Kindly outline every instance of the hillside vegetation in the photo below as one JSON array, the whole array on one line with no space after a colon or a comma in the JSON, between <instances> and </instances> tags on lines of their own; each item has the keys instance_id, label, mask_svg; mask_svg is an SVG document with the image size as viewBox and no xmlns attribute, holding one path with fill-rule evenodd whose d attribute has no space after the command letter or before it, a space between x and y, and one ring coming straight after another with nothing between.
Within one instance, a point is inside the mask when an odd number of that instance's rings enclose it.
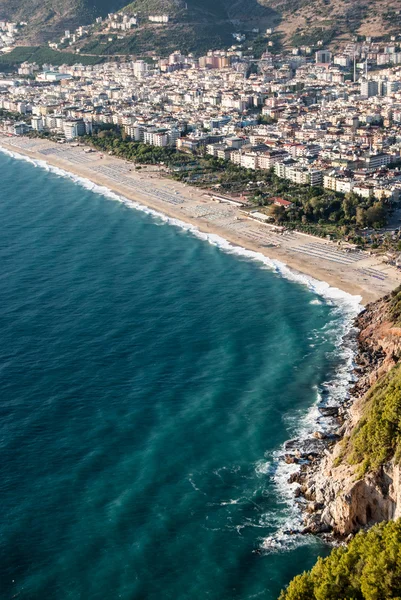
<instances>
[{"instance_id":1,"label":"hillside vegetation","mask_svg":"<svg viewBox=\"0 0 401 600\"><path fill-rule=\"evenodd\" d=\"M256 26L262 31L267 27L276 27L286 43L294 45L313 44L320 40L335 46L337 39L351 39L353 35L382 35L398 31L401 24L401 12L395 0L307 0L212 0L136 0L128 4L126 0L0 0L0 18L28 21L28 41L42 41L58 38L65 28L73 29L79 25L90 23L97 17L121 9L143 15L168 13L172 21L164 28L155 28L151 30L157 48L166 42L158 39L164 35L168 44L170 35L178 39L182 32L187 38L186 47L195 47L199 38L202 44L211 47L226 46L230 40L226 35L236 31L249 31ZM134 48L142 43L140 34L139 39L131 44ZM125 52L131 52L128 43ZM134 31L130 38L138 37ZM192 36L192 46L187 40Z\"/></svg>"},{"instance_id":2,"label":"hillside vegetation","mask_svg":"<svg viewBox=\"0 0 401 600\"><path fill-rule=\"evenodd\" d=\"M357 477L362 477L367 473L377 472L379 468L392 459L397 465L401 460L401 371L399 335L399 328L401 324L401 286L398 286L385 301L382 311L382 316L387 321L385 338L394 341L386 352L393 365L386 374L381 374L376 382L368 391L361 405L361 413L357 424L343 440L341 452L336 460L338 466L341 462L359 466L356 472Z\"/></svg>"},{"instance_id":3,"label":"hillside vegetation","mask_svg":"<svg viewBox=\"0 0 401 600\"><path fill-rule=\"evenodd\" d=\"M55 51L47 47L33 46L35 47L25 46L21 46L8 53L4 54L0 54L0 70L11 70L17 65L26 61L35 62L40 66L46 63L58 66L61 65L72 65L78 63L86 65L95 64L104 60L100 57L83 56L79 56L73 53Z\"/></svg>"},{"instance_id":4,"label":"hillside vegetation","mask_svg":"<svg viewBox=\"0 0 401 600\"><path fill-rule=\"evenodd\" d=\"M73 29L80 25L91 23L96 17L106 15L111 11L118 10L127 4L126 0L0 0L0 18L9 20L24 21L28 23L26 31L28 38L40 42L59 37L64 29Z\"/></svg>"},{"instance_id":5,"label":"hillside vegetation","mask_svg":"<svg viewBox=\"0 0 401 600\"><path fill-rule=\"evenodd\" d=\"M394 290L391 295L390 306L390 314L393 321L396 325L401 326L401 286L400 286Z\"/></svg>"},{"instance_id":6,"label":"hillside vegetation","mask_svg":"<svg viewBox=\"0 0 401 600\"><path fill-rule=\"evenodd\" d=\"M348 440L347 454L349 463L361 465L360 475L366 472L376 470L382 465L393 458L399 463L401 456L401 365L397 365L383 378L379 380L368 394L363 416Z\"/></svg>"},{"instance_id":7,"label":"hillside vegetation","mask_svg":"<svg viewBox=\"0 0 401 600\"><path fill-rule=\"evenodd\" d=\"M401 521L382 523L373 527L369 532L359 532L347 547L335 548L325 560L320 558L312 570L295 577L291 582L286 590L281 593L279 600L338 600L342 599L365 600L381 600L401 597Z\"/></svg>"}]
</instances>

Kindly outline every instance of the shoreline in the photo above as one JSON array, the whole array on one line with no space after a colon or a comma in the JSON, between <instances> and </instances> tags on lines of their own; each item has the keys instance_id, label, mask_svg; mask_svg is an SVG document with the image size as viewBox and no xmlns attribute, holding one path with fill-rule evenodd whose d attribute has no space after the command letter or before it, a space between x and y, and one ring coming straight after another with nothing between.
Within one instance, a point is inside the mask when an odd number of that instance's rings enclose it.
<instances>
[{"instance_id":1,"label":"shoreline","mask_svg":"<svg viewBox=\"0 0 401 600\"><path fill-rule=\"evenodd\" d=\"M327 432L321 427L307 437L290 440L285 445L284 460L295 468L287 483L293 486L294 496L302 516L302 525L294 534L313 534L330 543L349 541L360 530L382 521L394 520L399 512L399 467L394 454L386 457L379 467L374 466L360 472L362 458L355 462L349 459L349 452L343 442L351 440L368 413L370 393L381 382L399 365L400 341L401 328L394 319L391 308L392 296L388 295L369 305L354 318L353 329L343 342L354 343L353 370L354 380L348 387L348 392L337 403L321 404L318 408L321 416L328 416L333 425Z\"/></svg>"},{"instance_id":2,"label":"shoreline","mask_svg":"<svg viewBox=\"0 0 401 600\"><path fill-rule=\"evenodd\" d=\"M381 296L377 285L373 292L362 288L360 294L355 293L360 289L350 278L341 279L340 274L327 271L323 279L317 276L325 268L322 260L308 266L307 256L303 260L300 268L297 261L283 261L278 248L251 243L243 237L231 235L224 228L216 226L204 219L191 219L179 208L166 206L156 197L127 189L107 176L99 174L93 175L88 170L64 158L59 158L26 148L15 147L0 136L0 149L17 159L32 161L36 166L70 179L88 189L124 203L131 207L145 212L179 227L227 252L235 253L246 258L260 261L282 276L307 286L312 291L339 306L343 314L344 330L339 332L338 343L345 352L336 380L329 382L333 387L324 399L319 395L304 418L311 418L307 427L303 422L295 439L288 440L276 455L282 481L287 487L291 497L287 497L285 501L296 508L298 523L307 510L307 500L301 501L302 496L295 496L293 484L299 484L308 471L320 463L325 450L338 438L336 433L338 429L337 414L324 414L327 406L341 412L349 400L349 392L352 384L353 360L357 353L351 342L356 341L355 320L362 307L360 302ZM330 542L334 538L326 532L306 525L278 533L288 540L294 536L312 533L321 533L323 541ZM181 194L183 189L187 192L193 188L169 180L165 181L141 174L135 181L153 182L155 190L165 187L178 189ZM126 164L124 160L109 157L104 161L98 160L97 165L108 168ZM197 200L207 207L225 207L207 199L195 188ZM276 542L276 534L270 538L265 539L261 546L262 550L270 551ZM82 147L72 149L68 146L68 155L79 157L83 152ZM39 144L35 141L37 146L47 150L57 146L46 141ZM322 420L325 439L316 439L313 432L322 430ZM310 240L321 240L305 234L299 234L303 243ZM252 228L265 228L267 226L248 220ZM286 474L286 466L296 467L296 471ZM63 146L60 151L61 156L67 148ZM282 236L275 234L278 244ZM342 270L343 278L348 271ZM303 469L300 464L308 463ZM338 277L344 285L338 284Z\"/></svg>"},{"instance_id":3,"label":"shoreline","mask_svg":"<svg viewBox=\"0 0 401 600\"><path fill-rule=\"evenodd\" d=\"M321 520L321 513L324 507L317 502L310 490L314 485L314 475L319 472L327 457L344 436L343 428L347 421L350 410L356 398L355 391L366 373L357 370L361 353L359 334L359 318L365 313L366 309L356 313L351 310L347 312L342 306L342 329L337 330L335 344L340 358L333 377L326 380L318 387L316 401L311 405L292 435L275 454L275 459L277 465L275 477L278 475L280 493L291 511L291 516L281 534L283 543L289 547L294 544L304 544L310 535L316 537L326 544L332 545L341 542L346 538L338 535ZM277 543L274 535L263 540L262 549L268 552L275 548Z\"/></svg>"},{"instance_id":4,"label":"shoreline","mask_svg":"<svg viewBox=\"0 0 401 600\"><path fill-rule=\"evenodd\" d=\"M83 153L83 146L58 145L47 140L18 137L11 138L0 135L0 147L13 155L18 154L34 161L40 161L41 166L64 170L64 176L81 178L103 188L100 193L111 192L118 195L119 200L141 204L132 208L148 209L184 228L229 252L235 252L249 258L258 259L283 275L303 283L320 295L335 299L350 295L353 303L366 304L387 294L401 282L401 274L394 268L365 253L361 253L357 260L337 249L334 243L300 233L275 234L271 227L244 216L237 208L205 198L205 191L169 179L147 174L143 168L140 173L132 171L123 159L106 156L101 160L99 152Z\"/></svg>"}]
</instances>

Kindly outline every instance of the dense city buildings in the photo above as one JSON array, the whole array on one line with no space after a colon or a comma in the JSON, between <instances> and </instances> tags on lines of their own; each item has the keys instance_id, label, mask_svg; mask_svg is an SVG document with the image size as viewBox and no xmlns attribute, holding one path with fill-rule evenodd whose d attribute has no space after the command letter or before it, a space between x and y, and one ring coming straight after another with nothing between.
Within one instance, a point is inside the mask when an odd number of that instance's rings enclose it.
<instances>
[{"instance_id":1,"label":"dense city buildings","mask_svg":"<svg viewBox=\"0 0 401 600\"><path fill-rule=\"evenodd\" d=\"M119 126L126 138L158 147L175 148L188 153L208 154L251 170L274 170L276 176L301 185L320 186L344 194L352 192L360 196L397 201L401 187L401 174L398 169L401 145L401 90L401 55L399 42L388 43L360 42L346 45L338 54L321 47L313 56L308 48L299 48L287 53L273 54L266 50L258 61L233 48L226 51L210 51L203 57L185 55L178 50L167 57L156 60L129 60L86 66L80 64L58 66L23 63L16 73L4 75L0 82L0 107L3 111L1 130L20 136L31 130L52 135L61 141L89 134L98 127ZM121 23L134 23L109 15L108 27ZM8 113L20 114L19 120L7 118Z\"/></svg>"}]
</instances>

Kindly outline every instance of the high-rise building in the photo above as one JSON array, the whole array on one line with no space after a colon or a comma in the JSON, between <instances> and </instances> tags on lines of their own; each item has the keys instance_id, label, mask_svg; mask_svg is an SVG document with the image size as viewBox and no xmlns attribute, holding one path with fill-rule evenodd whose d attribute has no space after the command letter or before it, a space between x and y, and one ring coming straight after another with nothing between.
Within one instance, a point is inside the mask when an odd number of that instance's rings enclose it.
<instances>
[{"instance_id":1,"label":"high-rise building","mask_svg":"<svg viewBox=\"0 0 401 600\"><path fill-rule=\"evenodd\" d=\"M140 78L144 76L147 71L148 66L146 62L142 60L138 60L133 63L133 66L134 76Z\"/></svg>"},{"instance_id":2,"label":"high-rise building","mask_svg":"<svg viewBox=\"0 0 401 600\"><path fill-rule=\"evenodd\" d=\"M315 53L315 60L316 64L330 64L332 61L332 54L333 53L328 50L320 50Z\"/></svg>"},{"instance_id":3,"label":"high-rise building","mask_svg":"<svg viewBox=\"0 0 401 600\"><path fill-rule=\"evenodd\" d=\"M366 97L370 97L377 96L378 94L379 89L378 82L375 80L368 80L364 79L361 81L360 88L360 92L362 96Z\"/></svg>"},{"instance_id":4,"label":"high-rise building","mask_svg":"<svg viewBox=\"0 0 401 600\"><path fill-rule=\"evenodd\" d=\"M85 123L82 119L77 119L64 122L64 132L66 139L73 139L79 136L85 135L86 132Z\"/></svg>"},{"instance_id":5,"label":"high-rise building","mask_svg":"<svg viewBox=\"0 0 401 600\"><path fill-rule=\"evenodd\" d=\"M37 131L42 131L43 129L43 120L41 116L38 116L34 115L33 117L32 115L31 124L32 128Z\"/></svg>"}]
</instances>

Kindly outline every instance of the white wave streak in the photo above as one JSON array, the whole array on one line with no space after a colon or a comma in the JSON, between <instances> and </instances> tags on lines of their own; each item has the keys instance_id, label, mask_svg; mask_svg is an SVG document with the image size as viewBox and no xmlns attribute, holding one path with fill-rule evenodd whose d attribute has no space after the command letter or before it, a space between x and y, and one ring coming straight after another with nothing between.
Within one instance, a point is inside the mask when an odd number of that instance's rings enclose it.
<instances>
[{"instance_id":1,"label":"white wave streak","mask_svg":"<svg viewBox=\"0 0 401 600\"><path fill-rule=\"evenodd\" d=\"M283 262L271 259L259 252L255 252L232 244L222 237L215 234L206 233L201 231L195 226L178 219L172 218L160 212L150 208L138 202L129 199L112 191L108 188L94 183L88 179L51 165L43 160L37 160L18 153L10 151L0 146L0 151L15 159L24 160L36 166L57 175L71 180L89 190L102 195L110 199L118 201L130 207L143 212L167 223L176 226L217 247L226 252L257 261L277 273L288 279L303 284L318 295L330 301L340 305L348 306L351 310L356 311L360 308L361 297L352 295L332 286L325 282L292 270Z\"/></svg>"}]
</instances>

